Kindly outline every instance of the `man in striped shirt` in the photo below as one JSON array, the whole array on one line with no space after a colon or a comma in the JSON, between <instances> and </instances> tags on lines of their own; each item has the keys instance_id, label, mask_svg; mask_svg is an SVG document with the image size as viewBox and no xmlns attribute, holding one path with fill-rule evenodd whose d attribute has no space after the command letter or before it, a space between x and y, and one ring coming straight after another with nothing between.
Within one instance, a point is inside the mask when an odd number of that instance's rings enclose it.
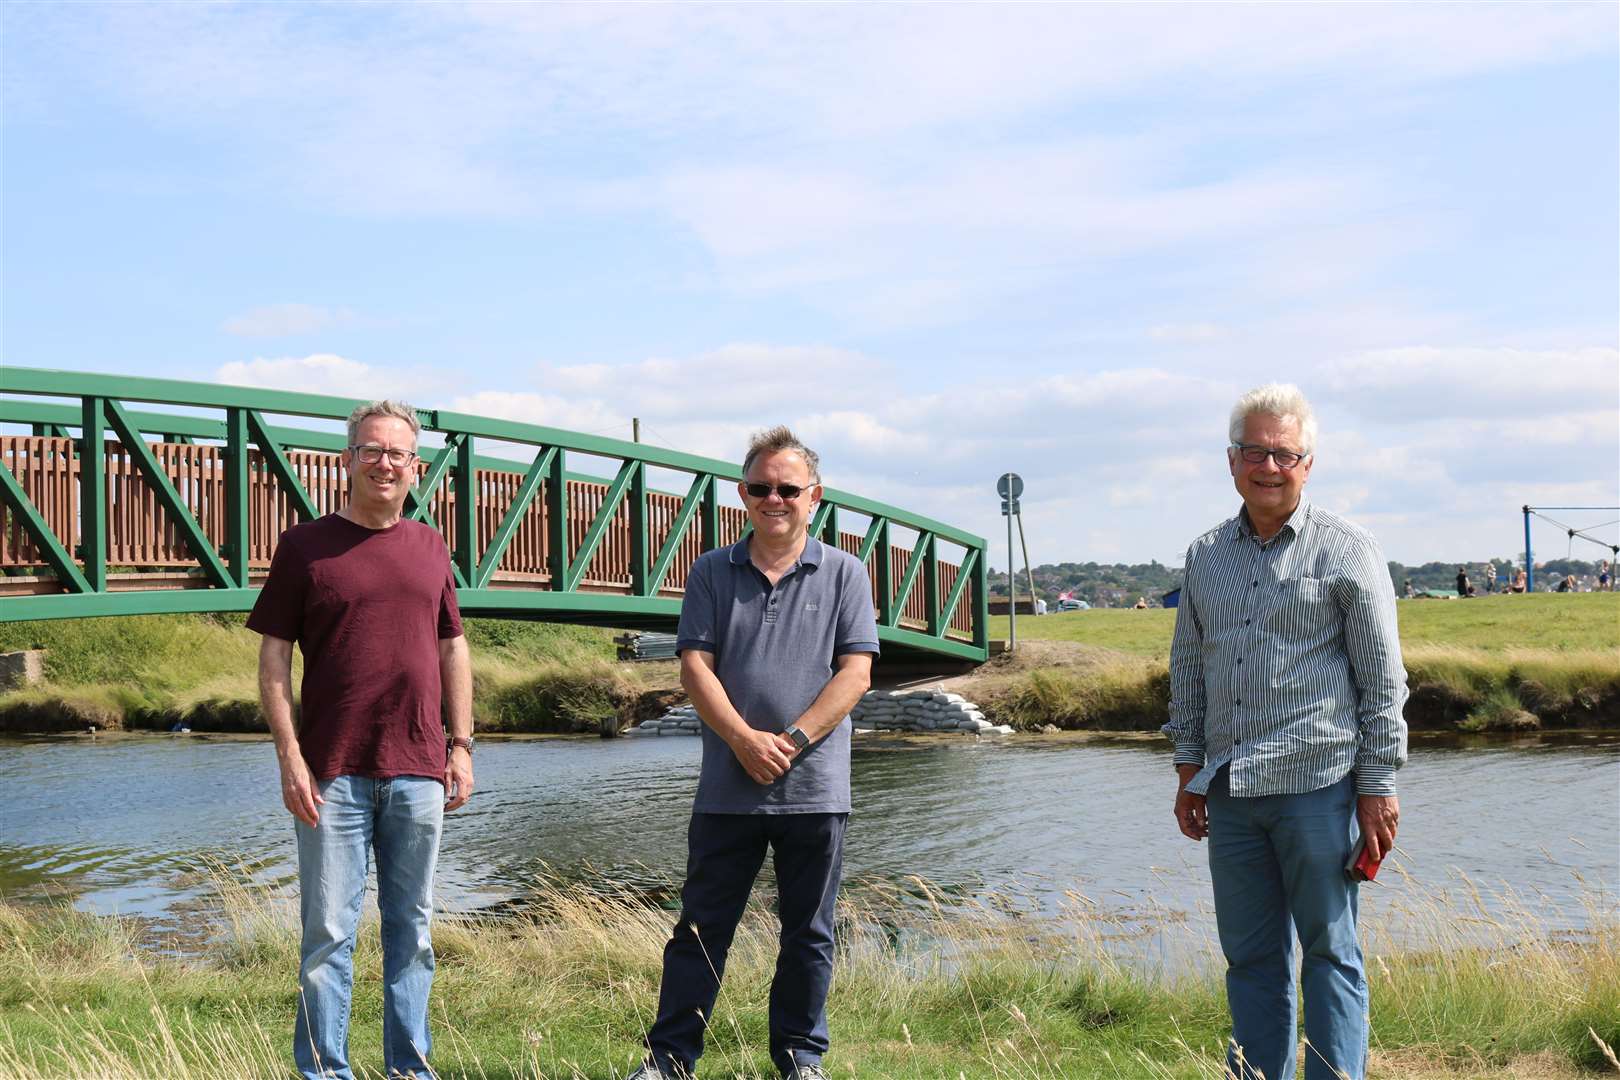
<instances>
[{"instance_id":1,"label":"man in striped shirt","mask_svg":"<svg viewBox=\"0 0 1620 1080\"><path fill-rule=\"evenodd\" d=\"M1368 994L1356 929L1357 885L1344 870L1359 831L1374 860L1391 850L1399 817L1394 773L1406 759L1407 730L1401 713L1407 694L1398 638L1393 585L1374 537L1304 498L1318 429L1309 403L1295 386L1271 384L1244 394L1230 414L1228 464L1243 505L1238 514L1190 544L1171 654L1170 737L1179 778L1174 810L1181 833L1196 842L1206 836L1233 1028L1228 1068L1242 1080L1293 1078L1297 1051L1292 942L1296 930L1302 947L1307 1079L1366 1076Z\"/></svg>"}]
</instances>

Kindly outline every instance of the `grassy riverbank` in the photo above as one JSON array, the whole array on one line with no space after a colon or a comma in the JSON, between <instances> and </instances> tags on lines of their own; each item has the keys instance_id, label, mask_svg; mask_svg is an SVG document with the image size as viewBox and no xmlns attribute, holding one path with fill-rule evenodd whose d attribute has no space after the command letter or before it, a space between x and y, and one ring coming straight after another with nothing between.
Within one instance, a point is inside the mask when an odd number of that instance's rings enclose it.
<instances>
[{"instance_id":1,"label":"grassy riverbank","mask_svg":"<svg viewBox=\"0 0 1620 1080\"><path fill-rule=\"evenodd\" d=\"M1620 726L1620 593L1563 595L1495 596L1459 601L1402 601L1398 606L1402 644L1412 694L1406 717L1414 728L1437 730L1519 730L1540 727ZM1176 612L1162 609L1087 610L1018 620L1020 643L1065 642L1085 647L1075 664L1015 665L999 696L999 713L1009 722L1025 727L1048 723L1067 728L1148 727L1144 718L1168 715L1168 655ZM992 619L992 636L1006 637L1007 619Z\"/></svg>"},{"instance_id":2,"label":"grassy riverbank","mask_svg":"<svg viewBox=\"0 0 1620 1080\"><path fill-rule=\"evenodd\" d=\"M67 731L137 729L167 731L179 723L213 731L263 731L257 703L256 667L260 638L236 615L182 615L0 624L0 650L46 648L46 684L0 695L0 730ZM635 715L645 690L637 668L616 663L611 630L502 620L467 619L465 625L473 655L475 723L479 732L596 730L602 717ZM301 676L302 659L294 650L295 683Z\"/></svg>"},{"instance_id":3,"label":"grassy riverbank","mask_svg":"<svg viewBox=\"0 0 1620 1080\"><path fill-rule=\"evenodd\" d=\"M1416 729L1477 731L1620 726L1620 594L1535 595L1451 601L1403 601L1399 606L1402 640L1413 695L1406 716ZM47 683L34 689L0 694L0 731L168 730L181 722L202 731L261 731L254 671L259 641L238 616L199 615L0 624L0 650L46 647ZM1162 725L1169 705L1168 654L1174 611L1090 610L1019 620L1020 654L995 661L952 686L980 704L992 719L1025 728L1144 730ZM672 665L617 664L610 630L469 618L475 680L475 720L479 731L597 731L605 717L620 724L654 713L675 696ZM1006 636L1006 619L993 620L992 636Z\"/></svg>"},{"instance_id":4,"label":"grassy riverbank","mask_svg":"<svg viewBox=\"0 0 1620 1080\"><path fill-rule=\"evenodd\" d=\"M1060 918L1013 917L990 906L965 911L845 902L841 908L841 948L829 1007L832 1075L857 1077L1218 1078L1226 1022L1220 980L1185 956L1183 969L1154 977L1121 959L1120 927L1079 901ZM196 1079L288 1075L297 950L287 903L226 885L224 931L185 956L137 942L137 926L66 910L0 906L0 1076ZM1384 947L1386 927L1368 926L1373 1025L1372 1077L1574 1077L1612 1062L1603 1047L1620 1046L1620 929L1611 906L1594 910L1592 930L1576 938L1546 933L1530 919L1496 916L1466 900L1404 896L1399 926L1436 946L1417 953ZM626 1072L655 1010L661 949L674 916L631 899L550 886L528 918L473 922L440 919L434 936L439 959L432 1012L436 1067L445 1077L606 1079ZM704 1064L707 1076L770 1077L765 1049L768 987L776 950L772 919L755 908L737 937ZM380 1068L380 956L371 924L356 955L354 1056L366 1070Z\"/></svg>"}]
</instances>

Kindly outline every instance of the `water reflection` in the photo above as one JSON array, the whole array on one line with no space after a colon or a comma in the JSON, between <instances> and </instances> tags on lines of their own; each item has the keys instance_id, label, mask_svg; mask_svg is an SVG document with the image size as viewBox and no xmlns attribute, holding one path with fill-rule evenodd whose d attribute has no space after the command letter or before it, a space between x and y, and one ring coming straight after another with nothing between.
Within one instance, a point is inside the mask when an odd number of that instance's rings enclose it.
<instances>
[{"instance_id":1,"label":"water reflection","mask_svg":"<svg viewBox=\"0 0 1620 1080\"><path fill-rule=\"evenodd\" d=\"M1035 911L1077 904L1116 918L1121 928L1185 920L1195 933L1207 933L1209 886L1203 848L1180 837L1168 812L1174 781L1163 744L1154 737L1020 737L1003 741L865 736L854 754L855 813L847 837L848 876L892 884L921 876L951 898L1012 897ZM280 884L293 879L291 829L280 799L273 753L263 740L193 736L10 740L0 760L0 780L10 794L0 830L0 896L25 900L67 890L88 910L161 917L196 899L208 860L247 861L256 880ZM700 745L695 738L641 740L529 739L479 742L478 792L466 808L447 818L438 891L442 905L465 911L519 902L537 877L587 878L653 892L680 878ZM1415 881L1439 888L1459 872L1487 886L1506 883L1530 900L1551 925L1577 927L1588 921L1582 898L1598 892L1612 904L1620 869L1616 840L1620 734L1589 733L1568 737L1482 741L1419 740L1401 777L1403 810L1398 867ZM1399 901L1399 885L1367 893L1369 910Z\"/></svg>"}]
</instances>

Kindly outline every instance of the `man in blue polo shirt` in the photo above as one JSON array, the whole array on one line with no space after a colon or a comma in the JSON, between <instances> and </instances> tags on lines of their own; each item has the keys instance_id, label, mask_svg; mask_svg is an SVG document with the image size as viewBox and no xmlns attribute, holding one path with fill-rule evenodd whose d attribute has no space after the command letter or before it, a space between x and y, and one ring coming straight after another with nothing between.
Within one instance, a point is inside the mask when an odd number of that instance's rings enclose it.
<instances>
[{"instance_id":1,"label":"man in blue polo shirt","mask_svg":"<svg viewBox=\"0 0 1620 1080\"><path fill-rule=\"evenodd\" d=\"M818 457L781 426L751 440L739 488L753 531L735 544L702 555L688 576L678 634L683 686L704 721L701 773L689 830L689 855L680 916L666 949L657 1020L647 1034L648 1056L630 1080L662 1080L693 1075L720 986L729 947L768 847L778 881L781 945L769 1003L770 1055L785 1080L824 1078L820 1062L829 1044L825 1005L833 967L834 915L850 801L848 712L869 687L872 661L879 650L869 577L859 560L808 535L808 523L821 494Z\"/></svg>"}]
</instances>

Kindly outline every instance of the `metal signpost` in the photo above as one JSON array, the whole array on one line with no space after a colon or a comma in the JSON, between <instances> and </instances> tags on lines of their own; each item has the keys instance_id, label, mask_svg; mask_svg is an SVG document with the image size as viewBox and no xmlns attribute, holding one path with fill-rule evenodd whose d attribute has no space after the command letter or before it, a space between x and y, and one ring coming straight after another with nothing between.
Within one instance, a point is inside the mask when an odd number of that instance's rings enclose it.
<instances>
[{"instance_id":1,"label":"metal signpost","mask_svg":"<svg viewBox=\"0 0 1620 1080\"><path fill-rule=\"evenodd\" d=\"M1009 560L1008 564L1009 626L1008 652L1016 650L1016 561L1013 545L1013 517L1021 512L1019 500L1024 488L1022 479L1015 473L1007 472L998 479L997 490L1002 499L1001 512L1007 519ZM1021 530L1021 517L1019 524Z\"/></svg>"}]
</instances>

